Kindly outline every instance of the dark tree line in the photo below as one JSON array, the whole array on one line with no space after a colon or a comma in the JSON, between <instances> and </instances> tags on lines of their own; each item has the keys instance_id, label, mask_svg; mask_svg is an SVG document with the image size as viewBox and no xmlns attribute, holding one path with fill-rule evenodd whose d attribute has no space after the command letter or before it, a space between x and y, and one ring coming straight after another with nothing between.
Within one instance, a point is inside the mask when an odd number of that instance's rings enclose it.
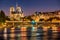
<instances>
[{"instance_id":1,"label":"dark tree line","mask_svg":"<svg viewBox=\"0 0 60 40\"><path fill-rule=\"evenodd\" d=\"M0 14L0 22L5 22L5 14L1 9Z\"/></svg>"},{"instance_id":2,"label":"dark tree line","mask_svg":"<svg viewBox=\"0 0 60 40\"><path fill-rule=\"evenodd\" d=\"M5 14L3 10L1 10L0 13L0 22L5 22L6 20L10 20Z\"/></svg>"}]
</instances>

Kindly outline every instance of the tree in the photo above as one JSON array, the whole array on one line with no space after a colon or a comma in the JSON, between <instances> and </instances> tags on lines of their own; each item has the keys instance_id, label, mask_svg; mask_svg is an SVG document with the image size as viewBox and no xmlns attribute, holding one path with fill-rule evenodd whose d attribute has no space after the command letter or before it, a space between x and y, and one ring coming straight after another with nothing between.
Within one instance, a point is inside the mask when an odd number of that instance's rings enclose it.
<instances>
[{"instance_id":1,"label":"tree","mask_svg":"<svg viewBox=\"0 0 60 40\"><path fill-rule=\"evenodd\" d=\"M29 19L30 21L34 20L30 17L32 16L28 16L27 19Z\"/></svg>"},{"instance_id":2,"label":"tree","mask_svg":"<svg viewBox=\"0 0 60 40\"><path fill-rule=\"evenodd\" d=\"M34 14L36 16L38 14L37 10Z\"/></svg>"},{"instance_id":3,"label":"tree","mask_svg":"<svg viewBox=\"0 0 60 40\"><path fill-rule=\"evenodd\" d=\"M0 14L0 22L5 22L5 14L1 9Z\"/></svg>"},{"instance_id":4,"label":"tree","mask_svg":"<svg viewBox=\"0 0 60 40\"><path fill-rule=\"evenodd\" d=\"M44 21L44 19L40 19L39 21Z\"/></svg>"},{"instance_id":5,"label":"tree","mask_svg":"<svg viewBox=\"0 0 60 40\"><path fill-rule=\"evenodd\" d=\"M9 19L8 16L5 16L6 20L10 21L10 17Z\"/></svg>"}]
</instances>

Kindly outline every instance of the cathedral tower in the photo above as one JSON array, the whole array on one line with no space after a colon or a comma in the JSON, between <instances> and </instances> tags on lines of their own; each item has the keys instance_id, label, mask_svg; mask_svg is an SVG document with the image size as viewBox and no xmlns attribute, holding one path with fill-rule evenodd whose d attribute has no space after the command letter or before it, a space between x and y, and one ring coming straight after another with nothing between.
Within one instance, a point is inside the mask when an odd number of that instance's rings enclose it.
<instances>
[{"instance_id":1,"label":"cathedral tower","mask_svg":"<svg viewBox=\"0 0 60 40\"><path fill-rule=\"evenodd\" d=\"M10 7L10 18L14 20L15 19L16 20L20 20L20 18L24 17L23 12L21 7L19 6L18 5L17 0L16 3L16 8L12 7L14 6Z\"/></svg>"}]
</instances>

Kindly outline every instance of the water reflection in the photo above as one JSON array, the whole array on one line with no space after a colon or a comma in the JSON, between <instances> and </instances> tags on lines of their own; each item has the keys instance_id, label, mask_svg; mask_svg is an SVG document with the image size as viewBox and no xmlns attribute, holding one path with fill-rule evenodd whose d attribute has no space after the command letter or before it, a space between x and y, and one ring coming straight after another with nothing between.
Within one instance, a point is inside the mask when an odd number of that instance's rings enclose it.
<instances>
[{"instance_id":1,"label":"water reflection","mask_svg":"<svg viewBox=\"0 0 60 40\"><path fill-rule=\"evenodd\" d=\"M22 27L20 28L16 27L10 28L6 28L2 30L0 30L0 40L60 40L60 28L59 30L60 27L55 27L57 28L53 27L45 27L45 28L41 26L35 27L27 26L29 27ZM54 29L53 30L53 28L54 28ZM46 30L45 31L45 29L46 29Z\"/></svg>"},{"instance_id":2,"label":"water reflection","mask_svg":"<svg viewBox=\"0 0 60 40\"><path fill-rule=\"evenodd\" d=\"M4 40L3 36L4 37L3 35L4 31L5 30L0 30L0 34L1 34L0 36L0 40Z\"/></svg>"},{"instance_id":3,"label":"water reflection","mask_svg":"<svg viewBox=\"0 0 60 40\"><path fill-rule=\"evenodd\" d=\"M36 35L37 37L36 36L37 40L43 40L43 27L39 26L37 29L37 33Z\"/></svg>"}]
</instances>

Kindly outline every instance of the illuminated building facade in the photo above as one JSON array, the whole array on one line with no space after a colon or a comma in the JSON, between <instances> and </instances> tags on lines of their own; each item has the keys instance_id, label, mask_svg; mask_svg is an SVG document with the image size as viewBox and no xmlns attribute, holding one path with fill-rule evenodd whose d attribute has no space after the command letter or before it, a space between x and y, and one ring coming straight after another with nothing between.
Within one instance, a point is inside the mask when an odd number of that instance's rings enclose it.
<instances>
[{"instance_id":1,"label":"illuminated building facade","mask_svg":"<svg viewBox=\"0 0 60 40\"><path fill-rule=\"evenodd\" d=\"M23 12L20 6L19 7L17 4L16 9L12 6L10 8L10 19L13 20L20 20L20 18L24 17Z\"/></svg>"}]
</instances>

